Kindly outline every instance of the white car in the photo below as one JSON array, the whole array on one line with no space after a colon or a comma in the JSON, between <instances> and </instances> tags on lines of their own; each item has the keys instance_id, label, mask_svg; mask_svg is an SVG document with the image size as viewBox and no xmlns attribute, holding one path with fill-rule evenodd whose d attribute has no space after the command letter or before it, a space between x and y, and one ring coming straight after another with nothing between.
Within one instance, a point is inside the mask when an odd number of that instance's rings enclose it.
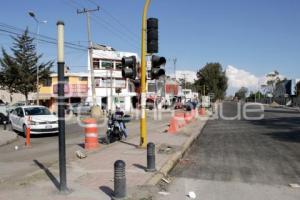
<instances>
[{"instance_id":1,"label":"white car","mask_svg":"<svg viewBox=\"0 0 300 200\"><path fill-rule=\"evenodd\" d=\"M47 107L41 106L19 106L21 107L17 107L9 114L9 119L11 123L12 129L23 132L25 136L26 134L26 128L30 126L30 134L41 134L58 133L58 118L49 111Z\"/></svg>"}]
</instances>

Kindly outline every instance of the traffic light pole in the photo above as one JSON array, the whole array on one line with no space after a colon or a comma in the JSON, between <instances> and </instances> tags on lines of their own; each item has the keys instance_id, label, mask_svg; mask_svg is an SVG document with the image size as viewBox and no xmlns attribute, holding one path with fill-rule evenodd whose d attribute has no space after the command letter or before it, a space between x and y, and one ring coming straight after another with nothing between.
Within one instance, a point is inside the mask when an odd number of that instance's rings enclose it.
<instances>
[{"instance_id":1,"label":"traffic light pole","mask_svg":"<svg viewBox=\"0 0 300 200\"><path fill-rule=\"evenodd\" d=\"M147 93L146 86L146 36L147 26L146 28L147 20L147 13L149 5L151 0L146 0L144 7L142 21L142 29L141 48L141 110L140 129L140 147L145 148L146 148L147 142L147 132L146 113L146 91Z\"/></svg>"}]
</instances>

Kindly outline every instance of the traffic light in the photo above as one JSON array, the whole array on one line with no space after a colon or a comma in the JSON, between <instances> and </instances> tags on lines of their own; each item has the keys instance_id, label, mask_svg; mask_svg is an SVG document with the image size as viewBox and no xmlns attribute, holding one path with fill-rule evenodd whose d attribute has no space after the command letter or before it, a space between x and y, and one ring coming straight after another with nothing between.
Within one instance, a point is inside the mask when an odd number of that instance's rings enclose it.
<instances>
[{"instance_id":1,"label":"traffic light","mask_svg":"<svg viewBox=\"0 0 300 200\"><path fill-rule=\"evenodd\" d=\"M122 77L125 78L133 79L133 81L136 77L137 72L136 71L136 58L135 56L132 56L128 57L123 57L122 60Z\"/></svg>"},{"instance_id":2,"label":"traffic light","mask_svg":"<svg viewBox=\"0 0 300 200\"><path fill-rule=\"evenodd\" d=\"M165 75L165 69L160 66L167 64L166 63L166 59L163 57L158 56L154 55L153 55L151 59L152 64L151 69L151 79L159 79L159 77Z\"/></svg>"},{"instance_id":3,"label":"traffic light","mask_svg":"<svg viewBox=\"0 0 300 200\"><path fill-rule=\"evenodd\" d=\"M151 53L150 54L154 53L158 53L158 19L156 18L148 18L147 21L147 53Z\"/></svg>"}]
</instances>

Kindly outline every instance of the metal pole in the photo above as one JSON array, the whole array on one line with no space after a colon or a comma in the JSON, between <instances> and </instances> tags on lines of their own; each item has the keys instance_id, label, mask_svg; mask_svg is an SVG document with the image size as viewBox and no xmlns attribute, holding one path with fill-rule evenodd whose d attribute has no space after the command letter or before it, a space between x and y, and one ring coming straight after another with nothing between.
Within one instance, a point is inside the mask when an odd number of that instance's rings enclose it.
<instances>
[{"instance_id":1,"label":"metal pole","mask_svg":"<svg viewBox=\"0 0 300 200\"><path fill-rule=\"evenodd\" d=\"M100 107L98 111L98 109L96 99L95 79L93 64L93 46L91 37L90 24L90 12L99 11L100 7L98 5L97 9L89 10L84 8L82 11L78 10L77 9L77 14L79 14L86 13L87 23L88 40L89 46L89 53L90 71L91 78L92 96L93 103L92 114L96 113L95 112L98 113L99 115L100 111ZM94 113L93 110L95 111Z\"/></svg>"},{"instance_id":2,"label":"metal pole","mask_svg":"<svg viewBox=\"0 0 300 200\"><path fill-rule=\"evenodd\" d=\"M36 67L37 72L36 77L37 75L36 79L37 77L37 86L36 84L37 90L37 95L36 97L37 101L37 105L39 105L39 70L38 63ZM36 21L37 25L37 29L36 44L36 51L37 53L38 46L39 28L39 21Z\"/></svg>"},{"instance_id":3,"label":"metal pole","mask_svg":"<svg viewBox=\"0 0 300 200\"><path fill-rule=\"evenodd\" d=\"M87 22L88 39L89 43L89 54L90 68L91 80L92 92L92 96L93 104L95 107L96 103L96 97L95 80L93 64L93 45L91 40L90 25L90 17L89 12L86 12Z\"/></svg>"},{"instance_id":4,"label":"metal pole","mask_svg":"<svg viewBox=\"0 0 300 200\"><path fill-rule=\"evenodd\" d=\"M65 119L64 98L64 45L64 22L58 20L57 25L57 40L58 40L57 44L58 44L57 48L58 54L57 58L58 70L58 115L59 143L59 171L60 181L59 190L62 191L67 191L66 169L66 162L65 141Z\"/></svg>"},{"instance_id":5,"label":"metal pole","mask_svg":"<svg viewBox=\"0 0 300 200\"><path fill-rule=\"evenodd\" d=\"M144 7L142 19L142 29L141 48L141 110L140 129L140 147L145 148L146 148L147 142L147 133L146 114L146 91L147 93L146 84L146 37L146 33L147 13L149 5L151 0L146 0Z\"/></svg>"},{"instance_id":6,"label":"metal pole","mask_svg":"<svg viewBox=\"0 0 300 200\"><path fill-rule=\"evenodd\" d=\"M175 58L173 59L174 69L174 77L176 81L176 66L177 58Z\"/></svg>"},{"instance_id":7,"label":"metal pole","mask_svg":"<svg viewBox=\"0 0 300 200\"><path fill-rule=\"evenodd\" d=\"M110 71L110 98L111 110L113 110L113 90L112 75L112 68Z\"/></svg>"}]
</instances>

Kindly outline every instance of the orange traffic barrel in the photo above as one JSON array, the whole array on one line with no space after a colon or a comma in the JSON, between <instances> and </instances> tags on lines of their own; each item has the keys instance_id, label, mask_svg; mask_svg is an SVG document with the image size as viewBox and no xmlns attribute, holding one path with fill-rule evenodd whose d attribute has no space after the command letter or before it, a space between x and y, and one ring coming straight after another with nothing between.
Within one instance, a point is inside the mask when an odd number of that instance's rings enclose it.
<instances>
[{"instance_id":1,"label":"orange traffic barrel","mask_svg":"<svg viewBox=\"0 0 300 200\"><path fill-rule=\"evenodd\" d=\"M89 149L95 149L99 147L98 136L98 131L96 121L96 119L92 118L86 118L88 119L84 119L83 121L85 125L84 127L85 137L85 149L91 150Z\"/></svg>"},{"instance_id":2,"label":"orange traffic barrel","mask_svg":"<svg viewBox=\"0 0 300 200\"><path fill-rule=\"evenodd\" d=\"M175 111L174 116L177 118L184 118L185 114L184 111Z\"/></svg>"},{"instance_id":3,"label":"orange traffic barrel","mask_svg":"<svg viewBox=\"0 0 300 200\"><path fill-rule=\"evenodd\" d=\"M204 114L205 116L205 108L201 107L199 111L199 114L203 116Z\"/></svg>"},{"instance_id":4,"label":"orange traffic barrel","mask_svg":"<svg viewBox=\"0 0 300 200\"><path fill-rule=\"evenodd\" d=\"M169 124L168 133L169 133L173 134L177 132L179 127L178 128L178 124L177 120L173 117L172 117Z\"/></svg>"}]
</instances>

